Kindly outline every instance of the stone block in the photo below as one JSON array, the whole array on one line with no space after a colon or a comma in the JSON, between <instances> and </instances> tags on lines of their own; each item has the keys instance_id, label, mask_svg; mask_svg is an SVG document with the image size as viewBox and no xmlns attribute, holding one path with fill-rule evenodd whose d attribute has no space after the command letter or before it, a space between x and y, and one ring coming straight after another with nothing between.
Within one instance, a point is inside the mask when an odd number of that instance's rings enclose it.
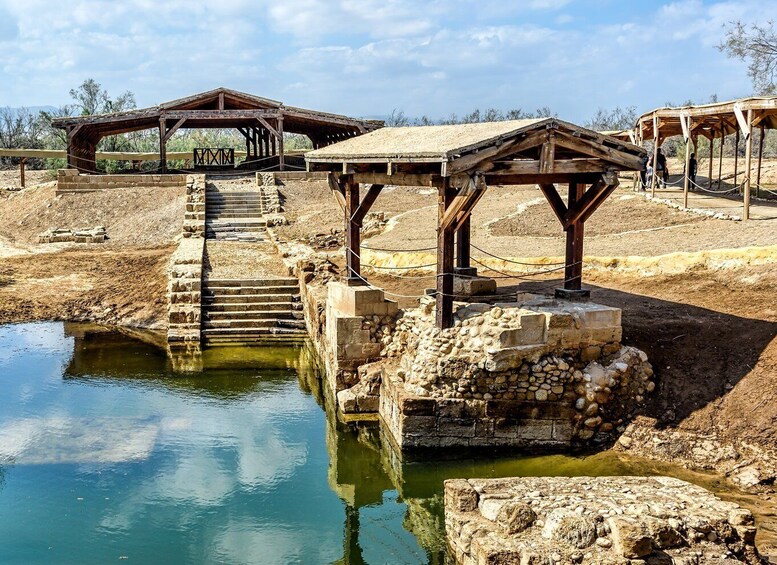
<instances>
[{"instance_id":1,"label":"stone block","mask_svg":"<svg viewBox=\"0 0 777 565\"><path fill-rule=\"evenodd\" d=\"M437 435L437 419L433 416L425 416L401 414L399 419L402 433L402 436L413 435L426 434Z\"/></svg>"},{"instance_id":2,"label":"stone block","mask_svg":"<svg viewBox=\"0 0 777 565\"><path fill-rule=\"evenodd\" d=\"M541 313L522 313L520 320L520 327L503 331L499 336L499 345L504 348L508 348L520 346L539 345L546 343L546 316Z\"/></svg>"},{"instance_id":3,"label":"stone block","mask_svg":"<svg viewBox=\"0 0 777 565\"><path fill-rule=\"evenodd\" d=\"M645 557L653 552L652 541L646 528L638 519L622 516L608 518L607 523L609 527L613 541L613 548L620 556L630 559Z\"/></svg>"},{"instance_id":4,"label":"stone block","mask_svg":"<svg viewBox=\"0 0 777 565\"><path fill-rule=\"evenodd\" d=\"M459 512L470 512L478 509L478 493L469 482L463 479L453 479L444 481L444 491L445 507L454 509Z\"/></svg>"},{"instance_id":5,"label":"stone block","mask_svg":"<svg viewBox=\"0 0 777 565\"><path fill-rule=\"evenodd\" d=\"M348 316L385 315L389 313L384 296L384 292L380 289L364 286L352 286L339 282L329 282L328 287L328 301L334 309ZM396 303L391 301L395 308Z\"/></svg>"},{"instance_id":6,"label":"stone block","mask_svg":"<svg viewBox=\"0 0 777 565\"><path fill-rule=\"evenodd\" d=\"M404 397L400 404L400 408L403 413L407 415L417 415L434 416L436 411L437 405L436 399L423 397Z\"/></svg>"},{"instance_id":7,"label":"stone block","mask_svg":"<svg viewBox=\"0 0 777 565\"><path fill-rule=\"evenodd\" d=\"M584 325L589 328L608 328L621 326L621 310L617 308L612 308L600 306L596 308L585 311L583 318Z\"/></svg>"},{"instance_id":8,"label":"stone block","mask_svg":"<svg viewBox=\"0 0 777 565\"><path fill-rule=\"evenodd\" d=\"M541 420L527 419L518 423L515 436L519 439L537 441L548 441L553 439L553 420Z\"/></svg>"},{"instance_id":9,"label":"stone block","mask_svg":"<svg viewBox=\"0 0 777 565\"><path fill-rule=\"evenodd\" d=\"M487 277L468 277L454 276L453 293L460 296L479 296L493 294L496 292L497 285L494 279Z\"/></svg>"}]
</instances>

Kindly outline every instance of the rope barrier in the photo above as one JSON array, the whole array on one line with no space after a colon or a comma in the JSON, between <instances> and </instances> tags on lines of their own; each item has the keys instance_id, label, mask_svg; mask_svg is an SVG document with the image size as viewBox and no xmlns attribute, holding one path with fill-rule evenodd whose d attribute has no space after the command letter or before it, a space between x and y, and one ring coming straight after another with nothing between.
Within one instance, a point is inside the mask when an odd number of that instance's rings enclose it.
<instances>
[{"instance_id":1,"label":"rope barrier","mask_svg":"<svg viewBox=\"0 0 777 565\"><path fill-rule=\"evenodd\" d=\"M516 264L526 266L538 266L559 265L563 265L566 263L557 262L559 263L531 263L523 262L512 260L498 256L487 251L471 243L471 247L493 258L495 258L508 263Z\"/></svg>"}]
</instances>

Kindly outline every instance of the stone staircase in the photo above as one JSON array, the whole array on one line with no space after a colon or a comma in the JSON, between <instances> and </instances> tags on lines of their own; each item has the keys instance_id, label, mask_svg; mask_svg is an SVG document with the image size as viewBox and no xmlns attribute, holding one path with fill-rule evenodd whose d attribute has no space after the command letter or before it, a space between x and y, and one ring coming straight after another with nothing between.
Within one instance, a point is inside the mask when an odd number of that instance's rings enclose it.
<instances>
[{"instance_id":1,"label":"stone staircase","mask_svg":"<svg viewBox=\"0 0 777 565\"><path fill-rule=\"evenodd\" d=\"M261 192L255 191L220 190L209 184L206 194L206 238L211 239L232 241L255 242L267 241L266 224L263 214L266 210L267 199Z\"/></svg>"},{"instance_id":2,"label":"stone staircase","mask_svg":"<svg viewBox=\"0 0 777 565\"><path fill-rule=\"evenodd\" d=\"M202 300L202 335L205 343L214 344L279 341L294 341L306 338L307 334L299 294L299 286L297 278L267 278L263 279L208 279L204 281Z\"/></svg>"}]
</instances>

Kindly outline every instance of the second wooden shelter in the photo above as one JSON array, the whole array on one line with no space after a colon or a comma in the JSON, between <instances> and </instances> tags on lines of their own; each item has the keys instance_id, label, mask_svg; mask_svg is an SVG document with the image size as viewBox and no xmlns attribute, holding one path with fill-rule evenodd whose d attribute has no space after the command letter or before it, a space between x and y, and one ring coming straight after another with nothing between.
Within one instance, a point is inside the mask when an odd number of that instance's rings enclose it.
<instances>
[{"instance_id":1,"label":"second wooden shelter","mask_svg":"<svg viewBox=\"0 0 777 565\"><path fill-rule=\"evenodd\" d=\"M438 327L447 328L453 324L453 276L470 274L470 214L490 186L537 184L551 206L566 234L565 286L556 293L561 296L581 295L584 223L618 186L618 171L636 171L641 169L645 151L639 147L554 118L539 119L438 126L384 128L307 153L306 160L309 171L328 171L331 188L345 213L347 280L353 284L362 284L360 230L363 219L386 185L435 187L438 192L436 314ZM561 183L569 185L567 203L563 201L555 185ZM359 188L362 183L370 185L363 196Z\"/></svg>"}]
</instances>

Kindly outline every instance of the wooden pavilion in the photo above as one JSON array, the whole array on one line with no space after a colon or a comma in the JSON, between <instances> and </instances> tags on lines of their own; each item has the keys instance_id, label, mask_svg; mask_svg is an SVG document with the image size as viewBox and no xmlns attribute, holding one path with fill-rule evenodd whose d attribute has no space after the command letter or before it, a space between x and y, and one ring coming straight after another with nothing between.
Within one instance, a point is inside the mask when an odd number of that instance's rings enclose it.
<instances>
[{"instance_id":1,"label":"wooden pavilion","mask_svg":"<svg viewBox=\"0 0 777 565\"><path fill-rule=\"evenodd\" d=\"M330 187L345 213L347 280L353 284L364 284L360 262L360 228L364 218L385 185L424 186L438 188L436 315L439 328L451 327L453 320L453 284L455 274L470 275L470 214L490 186L537 184L550 204L566 233L565 287L557 291L557 296L570 297L586 293L581 288L584 223L618 185L617 172L641 170L645 151L639 147L554 118L439 126L385 128L307 153L306 158L309 171L328 171ZM568 198L566 204L555 187L559 183L569 184ZM371 185L362 197L360 189L362 183Z\"/></svg>"},{"instance_id":2,"label":"wooden pavilion","mask_svg":"<svg viewBox=\"0 0 777 565\"><path fill-rule=\"evenodd\" d=\"M736 100L696 106L668 107L659 108L643 115L638 119L635 130L636 139L639 144L652 139L655 147L659 147L669 137L682 135L686 143L685 168L687 172L691 145L697 154L697 140L700 135L710 140L708 188L711 187L713 172L712 166L715 139L719 139L720 158L718 176L720 185L724 141L727 136L735 134L735 160L734 185L737 186L738 170L738 153L741 138L745 141L745 170L742 188L743 198L743 219L748 219L750 214L752 156L753 150L753 129L760 128L758 159L756 178L756 186L760 186L761 162L765 132L770 129L777 129L777 97L754 97ZM684 207L688 205L689 178L685 174L684 187ZM657 164L657 152L653 152L653 169ZM655 174L650 190L655 193Z\"/></svg>"},{"instance_id":3,"label":"wooden pavilion","mask_svg":"<svg viewBox=\"0 0 777 565\"><path fill-rule=\"evenodd\" d=\"M355 119L350 117L287 106L280 102L224 88L219 88L148 108L108 114L53 119L52 125L67 132L67 152L68 166L86 172L96 172L95 164L97 144L103 137L137 131L158 128L160 170L165 173L167 166L166 144L179 128L235 128L244 136L246 144L246 162L262 162L262 168L285 170L284 132L301 134L310 138L315 149L371 131L384 125L381 121ZM202 158L217 157L206 153Z\"/></svg>"}]
</instances>

